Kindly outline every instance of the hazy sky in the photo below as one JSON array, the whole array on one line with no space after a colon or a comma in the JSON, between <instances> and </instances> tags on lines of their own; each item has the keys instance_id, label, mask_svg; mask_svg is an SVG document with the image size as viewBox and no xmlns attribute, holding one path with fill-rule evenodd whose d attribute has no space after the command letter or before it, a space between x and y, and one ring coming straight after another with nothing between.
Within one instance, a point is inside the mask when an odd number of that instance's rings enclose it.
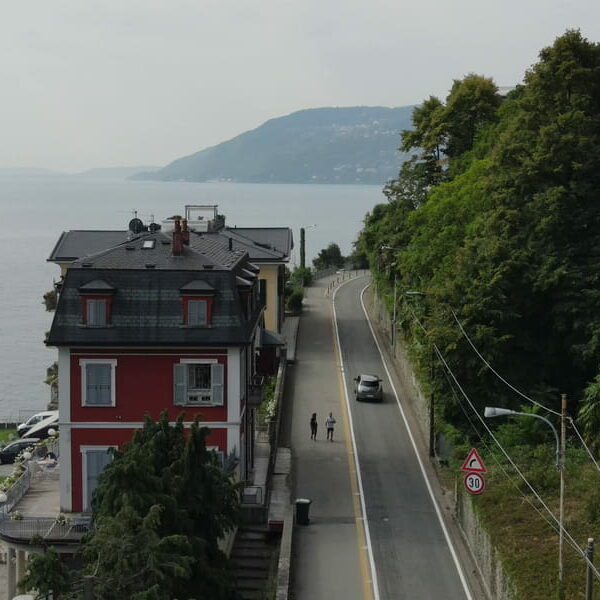
<instances>
[{"instance_id":1,"label":"hazy sky","mask_svg":"<svg viewBox=\"0 0 600 600\"><path fill-rule=\"evenodd\" d=\"M536 61L538 52L569 28L578 28L592 41L600 41L600 0L66 0L1 0L0 5L0 64L1 90L0 131L0 167L42 167L73 172L99 166L160 165L235 136L272 118L309 107L369 105L400 106L418 103L431 94L445 97L453 80L472 72L493 77L498 85L513 85L521 81L525 70Z\"/></svg>"}]
</instances>

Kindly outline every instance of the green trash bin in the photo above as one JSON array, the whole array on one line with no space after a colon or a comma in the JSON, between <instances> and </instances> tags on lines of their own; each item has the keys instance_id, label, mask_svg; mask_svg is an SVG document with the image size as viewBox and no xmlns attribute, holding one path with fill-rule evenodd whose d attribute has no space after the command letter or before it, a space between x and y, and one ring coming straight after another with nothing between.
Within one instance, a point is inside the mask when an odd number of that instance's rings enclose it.
<instances>
[{"instance_id":1,"label":"green trash bin","mask_svg":"<svg viewBox=\"0 0 600 600\"><path fill-rule=\"evenodd\" d=\"M296 498L296 523L299 525L308 525L310 520L309 517L309 511L312 500L305 498Z\"/></svg>"}]
</instances>

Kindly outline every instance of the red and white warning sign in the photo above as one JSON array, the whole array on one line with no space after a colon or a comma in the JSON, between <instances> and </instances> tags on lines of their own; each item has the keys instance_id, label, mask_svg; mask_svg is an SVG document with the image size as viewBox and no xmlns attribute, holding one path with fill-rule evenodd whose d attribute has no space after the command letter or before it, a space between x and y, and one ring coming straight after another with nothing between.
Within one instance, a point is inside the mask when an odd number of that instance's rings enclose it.
<instances>
[{"instance_id":1,"label":"red and white warning sign","mask_svg":"<svg viewBox=\"0 0 600 600\"><path fill-rule=\"evenodd\" d=\"M481 494L485 489L485 481L484 476L477 472L466 472L464 479L464 485L467 491L473 494Z\"/></svg>"},{"instance_id":2,"label":"red and white warning sign","mask_svg":"<svg viewBox=\"0 0 600 600\"><path fill-rule=\"evenodd\" d=\"M461 468L462 471L470 472L483 473L488 472L483 462L476 449L472 448L464 462Z\"/></svg>"}]
</instances>

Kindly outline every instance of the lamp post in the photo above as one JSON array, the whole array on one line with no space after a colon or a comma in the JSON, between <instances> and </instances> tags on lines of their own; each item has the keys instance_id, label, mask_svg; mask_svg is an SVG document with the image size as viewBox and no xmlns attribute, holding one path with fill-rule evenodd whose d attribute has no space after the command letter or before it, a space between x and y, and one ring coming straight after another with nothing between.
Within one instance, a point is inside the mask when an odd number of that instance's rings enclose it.
<instances>
[{"instance_id":1,"label":"lamp post","mask_svg":"<svg viewBox=\"0 0 600 600\"><path fill-rule=\"evenodd\" d=\"M397 306L397 271L398 270L394 269L393 300L393 313L392 320L391 341L393 356L395 357L396 328ZM388 250L397 251L401 250L401 248L382 245L379 250ZM395 266L397 264L393 262L391 266Z\"/></svg>"},{"instance_id":2,"label":"lamp post","mask_svg":"<svg viewBox=\"0 0 600 600\"><path fill-rule=\"evenodd\" d=\"M566 418L566 394L561 394L561 432L560 439L555 427L546 417L532 413L525 413L497 407L485 407L484 414L485 418L491 418L505 416L522 416L533 417L542 420L550 426L553 432L556 443L556 467L560 474L559 513L559 554L558 585L559 599L564 599L564 568L563 555L564 533L563 527L564 517L564 498L565 484L564 480L565 458Z\"/></svg>"}]
</instances>

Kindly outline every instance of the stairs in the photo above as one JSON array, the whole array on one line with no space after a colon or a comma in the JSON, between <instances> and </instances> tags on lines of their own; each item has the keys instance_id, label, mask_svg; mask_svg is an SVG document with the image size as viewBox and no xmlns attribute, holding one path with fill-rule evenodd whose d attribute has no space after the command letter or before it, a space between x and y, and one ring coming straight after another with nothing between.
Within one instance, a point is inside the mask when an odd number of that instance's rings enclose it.
<instances>
[{"instance_id":1,"label":"stairs","mask_svg":"<svg viewBox=\"0 0 600 600\"><path fill-rule=\"evenodd\" d=\"M272 572L275 577L280 537L264 529L252 528L244 528L238 530L230 557L230 563L237 580L237 589L240 600L269 600L267 585Z\"/></svg>"}]
</instances>

